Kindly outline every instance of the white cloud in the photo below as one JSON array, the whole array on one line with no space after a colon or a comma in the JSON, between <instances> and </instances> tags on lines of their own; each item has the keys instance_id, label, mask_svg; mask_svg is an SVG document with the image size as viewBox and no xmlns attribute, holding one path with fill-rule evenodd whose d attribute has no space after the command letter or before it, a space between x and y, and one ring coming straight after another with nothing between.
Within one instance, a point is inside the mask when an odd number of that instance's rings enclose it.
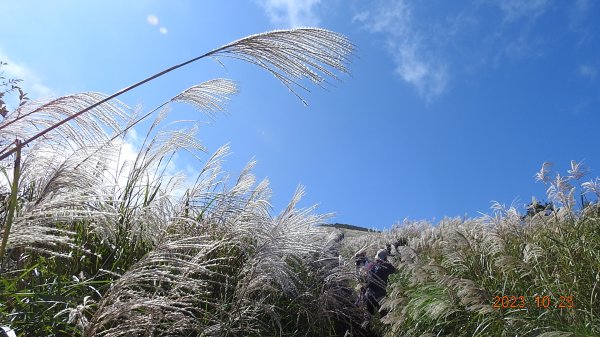
<instances>
[{"instance_id":1,"label":"white cloud","mask_svg":"<svg viewBox=\"0 0 600 337\"><path fill-rule=\"evenodd\" d=\"M363 11L354 16L353 22L362 22L369 31L379 33L386 33L397 36L405 36L411 30L412 22L412 10L404 0L397 1L389 1L373 11Z\"/></svg>"},{"instance_id":2,"label":"white cloud","mask_svg":"<svg viewBox=\"0 0 600 337\"><path fill-rule=\"evenodd\" d=\"M368 11L363 11L356 14L355 15L352 20L353 23L358 22L365 22L369 18L370 12Z\"/></svg>"},{"instance_id":3,"label":"white cloud","mask_svg":"<svg viewBox=\"0 0 600 337\"><path fill-rule=\"evenodd\" d=\"M7 79L20 79L23 81L18 84L28 96L29 98L34 99L47 97L55 95L53 91L44 84L42 80L36 72L24 63L12 59L0 50L0 60L8 64L1 67L0 70L4 72L3 76ZM7 105L9 109L16 107L18 97L13 97L14 95L7 97L5 97Z\"/></svg>"},{"instance_id":4,"label":"white cloud","mask_svg":"<svg viewBox=\"0 0 600 337\"><path fill-rule=\"evenodd\" d=\"M281 25L292 28L306 26L318 26L320 20L318 16L315 12L315 8L322 0L261 0L260 3L265 10L271 21L274 25L281 26Z\"/></svg>"},{"instance_id":5,"label":"white cloud","mask_svg":"<svg viewBox=\"0 0 600 337\"><path fill-rule=\"evenodd\" d=\"M585 65L580 65L579 70L579 74L582 76L591 80L593 80L596 78L598 71L595 67L588 65L587 65L583 64Z\"/></svg>"},{"instance_id":6,"label":"white cloud","mask_svg":"<svg viewBox=\"0 0 600 337\"><path fill-rule=\"evenodd\" d=\"M158 17L156 15L152 15L152 14L147 16L147 21L150 25L154 26L158 25L159 21Z\"/></svg>"},{"instance_id":7,"label":"white cloud","mask_svg":"<svg viewBox=\"0 0 600 337\"><path fill-rule=\"evenodd\" d=\"M417 89L418 93L428 101L431 101L443 93L446 89L448 81L448 74L445 65L436 63L435 61L427 60L419 49L419 44L412 44L408 42L404 42L398 47L395 55L395 59L397 64L396 71L406 82L412 85Z\"/></svg>"},{"instance_id":8,"label":"white cloud","mask_svg":"<svg viewBox=\"0 0 600 337\"><path fill-rule=\"evenodd\" d=\"M157 26L159 23L159 19L156 15L152 14L151 14L147 16L146 20L149 25L153 26ZM159 29L159 33L163 35L166 35L168 32L167 28L163 26L162 25Z\"/></svg>"},{"instance_id":9,"label":"white cloud","mask_svg":"<svg viewBox=\"0 0 600 337\"><path fill-rule=\"evenodd\" d=\"M434 99L444 93L449 81L447 67L443 60L432 51L436 46L431 43L429 37L431 33L418 28L414 18L411 6L404 0L386 2L374 10L360 12L354 16L353 22L362 23L367 30L373 33L381 33L386 36L389 49L396 64L395 70L405 82L415 87L419 95L429 101Z\"/></svg>"}]
</instances>

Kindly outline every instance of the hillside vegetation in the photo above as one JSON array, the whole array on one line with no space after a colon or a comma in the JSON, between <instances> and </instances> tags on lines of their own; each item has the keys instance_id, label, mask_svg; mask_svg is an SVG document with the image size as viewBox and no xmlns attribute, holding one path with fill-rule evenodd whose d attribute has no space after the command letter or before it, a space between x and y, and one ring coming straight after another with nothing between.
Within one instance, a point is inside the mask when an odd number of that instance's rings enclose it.
<instances>
[{"instance_id":1,"label":"hillside vegetation","mask_svg":"<svg viewBox=\"0 0 600 337\"><path fill-rule=\"evenodd\" d=\"M350 231L359 232L381 232L376 230L362 227L348 224L334 223L332 224L325 224L319 225L323 227L336 228L342 230L342 232Z\"/></svg>"},{"instance_id":2,"label":"hillside vegetation","mask_svg":"<svg viewBox=\"0 0 600 337\"><path fill-rule=\"evenodd\" d=\"M391 311L376 328L383 336L595 336L600 334L598 286L600 282L600 210L597 204L586 204L584 208L575 207L574 193L577 189L570 184L581 178L578 174L580 166L573 162L573 168L565 178L557 174L555 180L547 180L546 166L538 176L548 184L549 198L562 207L555 211L523 216L514 208L505 209L497 204L493 215L468 220L447 218L434 226L425 222L406 222L374 237L351 238L342 243L342 250L349 257L353 251L366 246L373 247L370 253L387 242L392 242L398 238L407 238L408 245L399 247L393 262L399 271L390 282L387 296L383 307ZM582 183L582 192L596 200L599 196L598 179Z\"/></svg>"},{"instance_id":3,"label":"hillside vegetation","mask_svg":"<svg viewBox=\"0 0 600 337\"><path fill-rule=\"evenodd\" d=\"M9 327L19 336L340 336L571 336L600 334L598 295L600 278L599 180L582 183L583 167L575 162L568 174L551 179L546 164L538 176L548 187L548 197L557 207L523 216L514 209L497 208L491 216L468 220L446 219L437 224L407 221L381 233L324 226L330 216L315 214L315 208L296 208L304 190L300 186L285 209L275 216L268 202L271 194L267 180L259 181L252 175L253 161L233 180L220 168L230 149L225 145L209 157L196 136L197 127L186 122L164 124L169 105L180 102L193 105L211 116L223 110L230 95L236 92L235 82L225 79L210 80L193 87L145 114L114 99L118 94L81 93L53 99L29 101L15 81L2 81L0 137L2 180L0 187L1 244L0 249L0 327ZM253 35L198 57L219 56L243 59L266 69L293 91L303 79L320 85L326 77L335 78L334 71L343 71L354 46L343 36L319 29L302 29ZM366 320L364 310L354 304L362 277L355 272L354 255L365 250L370 257L387 244L397 244L390 259L400 271L391 277L383 307L391 311L385 318ZM154 119L131 163L123 160L131 127L148 118ZM184 151L197 158L198 175L193 177L171 172L173 157ZM20 104L12 110L6 109L2 96L18 93ZM596 203L574 204L577 191Z\"/></svg>"}]
</instances>

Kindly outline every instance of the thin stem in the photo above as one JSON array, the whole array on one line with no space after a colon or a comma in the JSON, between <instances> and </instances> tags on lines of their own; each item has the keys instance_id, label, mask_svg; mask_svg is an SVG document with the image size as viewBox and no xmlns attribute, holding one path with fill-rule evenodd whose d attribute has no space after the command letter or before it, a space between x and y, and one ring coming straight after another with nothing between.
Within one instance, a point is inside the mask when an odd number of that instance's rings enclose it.
<instances>
[{"instance_id":1,"label":"thin stem","mask_svg":"<svg viewBox=\"0 0 600 337\"><path fill-rule=\"evenodd\" d=\"M118 91L115 93L68 117L47 128L22 142L21 147L23 147L49 132L70 121L86 112L119 96L137 87L161 76L174 70L220 51L222 48L217 49L164 70L136 83ZM21 149L16 146L0 155L0 160L4 159Z\"/></svg>"},{"instance_id":2,"label":"thin stem","mask_svg":"<svg viewBox=\"0 0 600 337\"><path fill-rule=\"evenodd\" d=\"M21 141L17 139L14 141L16 154L14 168L13 183L12 183L10 199L9 210L6 222L4 228L2 242L0 246L0 262L2 262L4 257L8 239L12 224L17 203L18 183L20 176L21 150L22 146Z\"/></svg>"}]
</instances>

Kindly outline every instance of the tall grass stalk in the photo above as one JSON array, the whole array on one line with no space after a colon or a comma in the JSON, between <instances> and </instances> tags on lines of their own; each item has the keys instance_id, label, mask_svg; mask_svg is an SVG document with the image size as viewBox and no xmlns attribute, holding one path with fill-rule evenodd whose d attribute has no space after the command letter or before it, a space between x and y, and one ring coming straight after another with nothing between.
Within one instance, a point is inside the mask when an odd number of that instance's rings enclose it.
<instances>
[{"instance_id":1,"label":"tall grass stalk","mask_svg":"<svg viewBox=\"0 0 600 337\"><path fill-rule=\"evenodd\" d=\"M18 138L15 142L16 151L14 164L13 169L13 180L11 185L11 189L7 217L4 224L3 228L3 232L2 241L0 247L0 271L4 265L4 257L8 240L14 217L16 206L17 208L17 197L21 166L21 149L22 145Z\"/></svg>"}]
</instances>

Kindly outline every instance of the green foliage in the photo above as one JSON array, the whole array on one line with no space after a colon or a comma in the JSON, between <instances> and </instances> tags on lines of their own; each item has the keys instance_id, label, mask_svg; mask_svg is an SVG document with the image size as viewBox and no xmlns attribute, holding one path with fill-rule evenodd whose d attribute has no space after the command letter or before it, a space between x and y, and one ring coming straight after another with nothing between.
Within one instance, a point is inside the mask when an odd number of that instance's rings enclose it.
<instances>
[{"instance_id":1,"label":"green foliage","mask_svg":"<svg viewBox=\"0 0 600 337\"><path fill-rule=\"evenodd\" d=\"M534 197L531 203L527 205L526 212L526 216L531 217L537 214L541 213L546 216L550 215L551 213L555 211L553 204L548 202L542 203L538 202Z\"/></svg>"},{"instance_id":2,"label":"green foliage","mask_svg":"<svg viewBox=\"0 0 600 337\"><path fill-rule=\"evenodd\" d=\"M6 78L4 68L8 65L6 62L0 61L0 116L5 117L9 112L6 101L6 96L16 92L18 95L19 106L25 104L29 99L19 84L22 80L20 79Z\"/></svg>"}]
</instances>

